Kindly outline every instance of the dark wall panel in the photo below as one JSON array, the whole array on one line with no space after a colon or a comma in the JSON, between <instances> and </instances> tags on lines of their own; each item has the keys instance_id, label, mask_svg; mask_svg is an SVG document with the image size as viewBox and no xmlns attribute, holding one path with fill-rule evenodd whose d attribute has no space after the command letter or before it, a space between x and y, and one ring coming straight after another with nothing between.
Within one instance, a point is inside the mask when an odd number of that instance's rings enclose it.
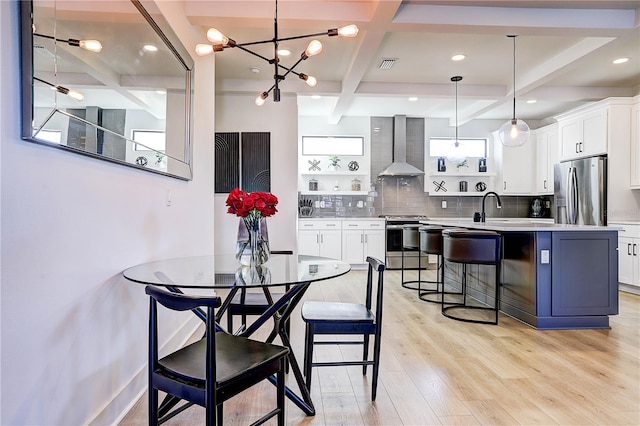
<instances>
[{"instance_id":1,"label":"dark wall panel","mask_svg":"<svg viewBox=\"0 0 640 426\"><path fill-rule=\"evenodd\" d=\"M228 193L233 189L239 186L239 160L240 156L239 133L235 132L222 132L215 134L215 193Z\"/></svg>"},{"instance_id":2,"label":"dark wall panel","mask_svg":"<svg viewBox=\"0 0 640 426\"><path fill-rule=\"evenodd\" d=\"M266 132L244 132L242 135L242 190L249 192L260 191L271 192L270 181L270 133Z\"/></svg>"}]
</instances>

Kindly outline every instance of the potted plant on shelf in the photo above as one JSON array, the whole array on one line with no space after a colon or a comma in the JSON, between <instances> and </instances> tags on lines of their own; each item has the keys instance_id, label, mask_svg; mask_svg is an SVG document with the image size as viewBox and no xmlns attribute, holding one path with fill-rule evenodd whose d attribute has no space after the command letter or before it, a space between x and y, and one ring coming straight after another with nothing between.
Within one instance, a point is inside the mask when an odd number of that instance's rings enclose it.
<instances>
[{"instance_id":1,"label":"potted plant on shelf","mask_svg":"<svg viewBox=\"0 0 640 426\"><path fill-rule=\"evenodd\" d=\"M329 165L328 170L333 170L334 172L338 168L340 167L339 162L342 160L336 155L331 155L329 158Z\"/></svg>"}]
</instances>

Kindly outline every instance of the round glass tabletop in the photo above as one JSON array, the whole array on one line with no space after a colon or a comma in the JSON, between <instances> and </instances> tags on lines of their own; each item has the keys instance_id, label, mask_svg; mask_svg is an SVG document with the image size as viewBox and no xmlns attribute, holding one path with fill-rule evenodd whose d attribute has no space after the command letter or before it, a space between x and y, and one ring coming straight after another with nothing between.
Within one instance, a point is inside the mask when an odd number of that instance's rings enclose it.
<instances>
[{"instance_id":1,"label":"round glass tabletop","mask_svg":"<svg viewBox=\"0 0 640 426\"><path fill-rule=\"evenodd\" d=\"M255 267L241 266L233 254L187 257L161 260L145 263L131 267L123 271L124 277L133 282L144 284L167 286L173 286L183 288L231 288L239 286L248 287L278 286L319 281L336 277L348 273L351 268L350 264L339 260L321 257L301 255L297 256L280 254L272 254L267 262L261 266Z\"/></svg>"}]
</instances>

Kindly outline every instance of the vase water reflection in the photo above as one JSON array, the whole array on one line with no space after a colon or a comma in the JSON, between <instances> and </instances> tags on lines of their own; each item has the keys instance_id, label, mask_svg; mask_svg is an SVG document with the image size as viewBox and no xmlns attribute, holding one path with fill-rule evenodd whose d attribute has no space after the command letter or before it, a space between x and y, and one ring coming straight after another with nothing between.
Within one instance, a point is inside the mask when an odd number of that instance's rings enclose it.
<instances>
[{"instance_id":1,"label":"vase water reflection","mask_svg":"<svg viewBox=\"0 0 640 426\"><path fill-rule=\"evenodd\" d=\"M261 265L268 261L270 254L268 238L268 231L266 218L262 217L248 216L240 219L237 242L236 258L242 265L251 266L256 266Z\"/></svg>"}]
</instances>

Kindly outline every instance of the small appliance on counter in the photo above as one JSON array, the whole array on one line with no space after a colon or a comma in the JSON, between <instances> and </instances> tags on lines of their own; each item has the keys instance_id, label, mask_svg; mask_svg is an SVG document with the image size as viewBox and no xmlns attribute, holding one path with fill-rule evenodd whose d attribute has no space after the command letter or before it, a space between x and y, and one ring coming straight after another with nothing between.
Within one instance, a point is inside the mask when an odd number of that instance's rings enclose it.
<instances>
[{"instance_id":1,"label":"small appliance on counter","mask_svg":"<svg viewBox=\"0 0 640 426\"><path fill-rule=\"evenodd\" d=\"M550 202L547 198L543 197L536 197L531 201L529 215L530 218L550 218Z\"/></svg>"}]
</instances>

